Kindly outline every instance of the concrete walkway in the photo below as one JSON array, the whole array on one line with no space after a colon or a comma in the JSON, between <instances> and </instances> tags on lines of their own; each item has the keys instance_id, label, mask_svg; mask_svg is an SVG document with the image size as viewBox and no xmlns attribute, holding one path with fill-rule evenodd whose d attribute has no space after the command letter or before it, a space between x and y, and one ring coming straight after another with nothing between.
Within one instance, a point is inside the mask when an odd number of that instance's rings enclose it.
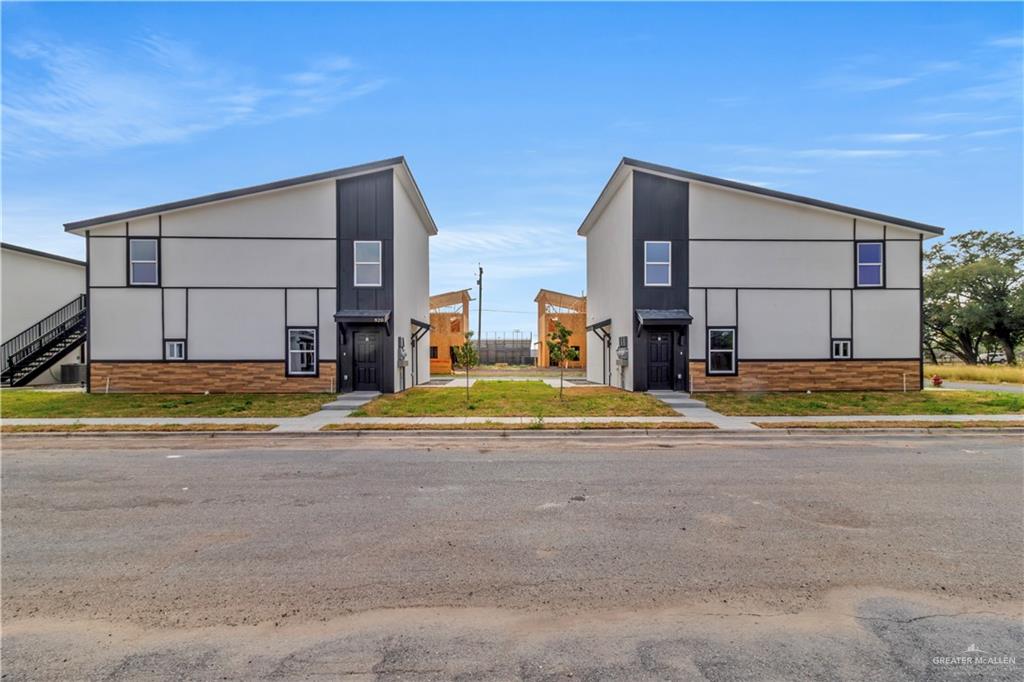
<instances>
[{"instance_id":1,"label":"concrete walkway","mask_svg":"<svg viewBox=\"0 0 1024 682\"><path fill-rule=\"evenodd\" d=\"M1006 384L994 384L967 382L960 382L944 381L942 389L936 390L948 389L978 391L1002 392L1017 393L1024 393L1024 385Z\"/></svg>"},{"instance_id":2,"label":"concrete walkway","mask_svg":"<svg viewBox=\"0 0 1024 682\"><path fill-rule=\"evenodd\" d=\"M557 376L553 378L547 377L492 376L480 376L474 377L471 372L468 386L473 387L478 381L489 382L499 381L530 382L540 382L556 389L559 389L559 380ZM433 383L437 378L433 378L429 384L418 384L416 388L436 389L465 388L467 383L465 377L454 376L448 383ZM564 382L564 389L595 387L601 387L603 384L580 383L581 377L567 377Z\"/></svg>"}]
</instances>

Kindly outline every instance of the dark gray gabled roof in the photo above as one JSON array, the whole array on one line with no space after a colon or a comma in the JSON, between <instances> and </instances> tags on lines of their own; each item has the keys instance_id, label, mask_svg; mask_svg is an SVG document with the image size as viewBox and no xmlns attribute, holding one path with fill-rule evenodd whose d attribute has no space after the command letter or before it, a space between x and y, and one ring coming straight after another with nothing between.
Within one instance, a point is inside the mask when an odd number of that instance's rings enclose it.
<instances>
[{"instance_id":1,"label":"dark gray gabled roof","mask_svg":"<svg viewBox=\"0 0 1024 682\"><path fill-rule=\"evenodd\" d=\"M677 177L687 180L715 185L776 199L834 211L883 223L915 229L935 235L943 235L944 228L927 224L799 195L787 193L716 177L638 160L627 157L623 157L619 165ZM583 227L587 224L601 200L601 196L588 214L577 232L583 234ZM602 191L602 196L615 178L616 172Z\"/></svg>"},{"instance_id":2,"label":"dark gray gabled roof","mask_svg":"<svg viewBox=\"0 0 1024 682\"><path fill-rule=\"evenodd\" d=\"M30 255L54 260L78 266L85 267L87 263L76 259L33 249L4 242L0 242L0 248L23 253Z\"/></svg>"},{"instance_id":3,"label":"dark gray gabled roof","mask_svg":"<svg viewBox=\"0 0 1024 682\"><path fill-rule=\"evenodd\" d=\"M128 220L139 217L245 196L338 177L370 172L400 165L406 165L404 155L394 158L357 165L250 186L132 210L64 224L65 230L70 231L110 223ZM420 201L429 218L429 211L411 174L408 173Z\"/></svg>"}]
</instances>

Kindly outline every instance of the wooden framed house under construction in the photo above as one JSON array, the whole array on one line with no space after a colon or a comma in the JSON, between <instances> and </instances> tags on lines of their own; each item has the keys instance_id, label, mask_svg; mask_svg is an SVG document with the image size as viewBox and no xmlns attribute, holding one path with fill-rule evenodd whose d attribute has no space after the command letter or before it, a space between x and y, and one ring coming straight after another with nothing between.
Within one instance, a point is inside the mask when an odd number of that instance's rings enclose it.
<instances>
[{"instance_id":1,"label":"wooden framed house under construction","mask_svg":"<svg viewBox=\"0 0 1024 682\"><path fill-rule=\"evenodd\" d=\"M538 307L538 344L537 363L538 367L556 366L550 358L546 341L551 333L555 331L555 323L559 322L571 332L570 343L579 353L579 360L569 361L566 366L572 368L586 368L586 297L572 295L540 288L535 300Z\"/></svg>"},{"instance_id":2,"label":"wooden framed house under construction","mask_svg":"<svg viewBox=\"0 0 1024 682\"><path fill-rule=\"evenodd\" d=\"M454 359L453 347L465 343L465 334L469 327L470 299L468 288L439 294L431 296L429 300L431 333L430 338L430 366L431 374L449 374L453 373Z\"/></svg>"}]
</instances>

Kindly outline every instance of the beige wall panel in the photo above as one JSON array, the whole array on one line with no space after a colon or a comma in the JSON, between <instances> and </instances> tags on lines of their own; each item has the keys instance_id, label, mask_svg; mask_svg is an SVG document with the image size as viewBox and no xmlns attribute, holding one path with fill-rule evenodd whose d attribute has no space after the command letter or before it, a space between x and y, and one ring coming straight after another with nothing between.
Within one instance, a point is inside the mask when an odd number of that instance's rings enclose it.
<instances>
[{"instance_id":1,"label":"beige wall panel","mask_svg":"<svg viewBox=\"0 0 1024 682\"><path fill-rule=\"evenodd\" d=\"M284 321L284 290L194 290L189 291L189 323L188 356L189 360L257 360L284 359L285 326Z\"/></svg>"},{"instance_id":2,"label":"beige wall panel","mask_svg":"<svg viewBox=\"0 0 1024 682\"><path fill-rule=\"evenodd\" d=\"M288 240L236 240L162 239L162 276L164 286L203 286L216 287L239 286L294 287L311 286L329 287L335 284L335 255L332 241Z\"/></svg>"},{"instance_id":3,"label":"beige wall panel","mask_svg":"<svg viewBox=\"0 0 1024 682\"><path fill-rule=\"evenodd\" d=\"M853 295L854 311L854 323L853 346L854 357L864 359L875 358L906 359L919 357L920 351L920 324L918 291L855 290Z\"/></svg>"},{"instance_id":4,"label":"beige wall panel","mask_svg":"<svg viewBox=\"0 0 1024 682\"><path fill-rule=\"evenodd\" d=\"M744 290L739 293L740 317L738 328L739 358L752 359L828 358L830 353L828 291L780 291Z\"/></svg>"},{"instance_id":5,"label":"beige wall panel","mask_svg":"<svg viewBox=\"0 0 1024 682\"><path fill-rule=\"evenodd\" d=\"M320 360L336 360L337 336L337 326L334 320L334 315L337 311L336 302L336 291L332 289L321 289L319 294L320 308Z\"/></svg>"},{"instance_id":6,"label":"beige wall panel","mask_svg":"<svg viewBox=\"0 0 1024 682\"><path fill-rule=\"evenodd\" d=\"M126 282L126 240L117 238L94 238L89 240L90 278L90 286L124 286Z\"/></svg>"},{"instance_id":7,"label":"beige wall panel","mask_svg":"<svg viewBox=\"0 0 1024 682\"><path fill-rule=\"evenodd\" d=\"M831 292L832 302L832 337L837 338L850 338L851 334L850 326L851 314L851 292L847 290L837 290ZM831 353L831 347L828 352Z\"/></svg>"},{"instance_id":8,"label":"beige wall panel","mask_svg":"<svg viewBox=\"0 0 1024 682\"><path fill-rule=\"evenodd\" d=\"M882 239L886 232L883 224L862 218L858 218L856 224L856 239L860 240L871 239Z\"/></svg>"},{"instance_id":9,"label":"beige wall panel","mask_svg":"<svg viewBox=\"0 0 1024 682\"><path fill-rule=\"evenodd\" d=\"M398 354L398 339L403 337L408 358L408 364L404 371L405 388L413 387L413 350L411 344L411 318L429 323L429 244L428 233L405 188L395 175L393 188L395 218L394 225L394 356L397 364ZM429 381L429 334L419 341L416 351L417 376L414 380L421 384ZM402 372L396 365L394 390L402 390Z\"/></svg>"},{"instance_id":10,"label":"beige wall panel","mask_svg":"<svg viewBox=\"0 0 1024 682\"><path fill-rule=\"evenodd\" d=\"M707 291L708 325L713 326L733 326L737 324L736 317L736 299L737 293L735 289L712 289Z\"/></svg>"},{"instance_id":11,"label":"beige wall panel","mask_svg":"<svg viewBox=\"0 0 1024 682\"><path fill-rule=\"evenodd\" d=\"M161 291L155 288L124 288L120 289L92 289L90 293L90 348L92 358L98 360L113 360L162 359L161 314Z\"/></svg>"},{"instance_id":12,"label":"beige wall panel","mask_svg":"<svg viewBox=\"0 0 1024 682\"><path fill-rule=\"evenodd\" d=\"M165 338L185 338L187 332L186 317L186 291L182 289L163 289L164 301L164 332Z\"/></svg>"},{"instance_id":13,"label":"beige wall panel","mask_svg":"<svg viewBox=\"0 0 1024 682\"><path fill-rule=\"evenodd\" d=\"M130 220L128 226L129 236L158 236L160 233L159 216L148 216Z\"/></svg>"},{"instance_id":14,"label":"beige wall panel","mask_svg":"<svg viewBox=\"0 0 1024 682\"><path fill-rule=\"evenodd\" d=\"M125 221L121 221L119 222L113 223L101 226L91 227L86 230L90 236L125 236Z\"/></svg>"},{"instance_id":15,"label":"beige wall panel","mask_svg":"<svg viewBox=\"0 0 1024 682\"><path fill-rule=\"evenodd\" d=\"M706 327L704 317L706 289L691 289L689 296L691 307L689 311L693 319L689 329L689 352L691 358L705 358Z\"/></svg>"},{"instance_id":16,"label":"beige wall panel","mask_svg":"<svg viewBox=\"0 0 1024 682\"><path fill-rule=\"evenodd\" d=\"M891 224L887 226L886 236L890 240L912 240L917 241L921 238L921 233L910 229L892 225Z\"/></svg>"},{"instance_id":17,"label":"beige wall panel","mask_svg":"<svg viewBox=\"0 0 1024 682\"><path fill-rule=\"evenodd\" d=\"M287 291L288 299L288 326L317 326L317 313L318 313L316 301L317 294L316 290L308 289L293 289Z\"/></svg>"},{"instance_id":18,"label":"beige wall panel","mask_svg":"<svg viewBox=\"0 0 1024 682\"><path fill-rule=\"evenodd\" d=\"M690 183L690 238L761 239L852 239L852 219L838 214L730 190Z\"/></svg>"},{"instance_id":19,"label":"beige wall panel","mask_svg":"<svg viewBox=\"0 0 1024 682\"><path fill-rule=\"evenodd\" d=\"M918 288L920 279L920 243L916 241L886 241L885 248L886 287L907 287Z\"/></svg>"},{"instance_id":20,"label":"beige wall panel","mask_svg":"<svg viewBox=\"0 0 1024 682\"><path fill-rule=\"evenodd\" d=\"M851 241L831 243L821 242L690 242L690 284L695 287L805 287L810 288L851 287L853 282L853 246Z\"/></svg>"},{"instance_id":21,"label":"beige wall panel","mask_svg":"<svg viewBox=\"0 0 1024 682\"><path fill-rule=\"evenodd\" d=\"M587 325L607 319L612 319L610 332L612 337L611 364L612 385L633 390L632 369L634 347L632 291L632 228L633 190L632 173L629 173L614 194L603 212L595 222L587 237ZM592 332L587 334L587 379L603 384L605 379L602 375L602 341ZM627 337L631 364L623 374L614 363L618 337Z\"/></svg>"},{"instance_id":22,"label":"beige wall panel","mask_svg":"<svg viewBox=\"0 0 1024 682\"><path fill-rule=\"evenodd\" d=\"M163 214L163 236L291 237L319 237L334 238L336 234L335 182L329 181L238 198L228 201L203 205Z\"/></svg>"},{"instance_id":23,"label":"beige wall panel","mask_svg":"<svg viewBox=\"0 0 1024 682\"><path fill-rule=\"evenodd\" d=\"M0 250L0 310L3 341L7 340L23 331L85 292L85 266L36 256L4 248Z\"/></svg>"}]
</instances>

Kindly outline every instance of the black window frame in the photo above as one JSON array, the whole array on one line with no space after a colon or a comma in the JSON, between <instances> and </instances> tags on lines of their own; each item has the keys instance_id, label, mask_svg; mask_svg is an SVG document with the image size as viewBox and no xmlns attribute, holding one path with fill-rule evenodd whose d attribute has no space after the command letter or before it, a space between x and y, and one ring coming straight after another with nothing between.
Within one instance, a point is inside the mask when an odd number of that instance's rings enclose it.
<instances>
[{"instance_id":1,"label":"black window frame","mask_svg":"<svg viewBox=\"0 0 1024 682\"><path fill-rule=\"evenodd\" d=\"M439 359L439 349L437 345L429 346L429 359Z\"/></svg>"},{"instance_id":2,"label":"black window frame","mask_svg":"<svg viewBox=\"0 0 1024 682\"><path fill-rule=\"evenodd\" d=\"M126 264L126 287L162 287L162 246L160 236L137 236L126 238L126 250L125 254ZM156 283L134 283L132 280L132 262L147 263L151 261L133 261L132 256L132 243L138 241L151 241L155 243L156 251L156 257L155 261L156 271Z\"/></svg>"},{"instance_id":3,"label":"black window frame","mask_svg":"<svg viewBox=\"0 0 1024 682\"><path fill-rule=\"evenodd\" d=\"M834 360L851 360L853 357L853 349L852 338L844 337L831 338L830 345L830 357ZM848 343L848 356L840 356L836 355L836 343Z\"/></svg>"},{"instance_id":4,"label":"black window frame","mask_svg":"<svg viewBox=\"0 0 1024 682\"><path fill-rule=\"evenodd\" d=\"M738 344L738 330L737 326L719 325L721 326L709 326L706 328L705 341L705 375L710 377L729 376L737 376L739 371ZM712 332L718 331L731 331L733 335L733 342L732 355L733 357L732 370L727 372L717 371L711 371L711 355L712 351L710 341ZM716 352L729 352L727 351L713 351Z\"/></svg>"},{"instance_id":5,"label":"black window frame","mask_svg":"<svg viewBox=\"0 0 1024 682\"><path fill-rule=\"evenodd\" d=\"M886 288L886 265L887 261L886 244L886 239L869 239L865 240L855 240L853 257L854 265L854 287L858 289L882 289ZM859 259L860 247L863 244L876 244L880 246L881 263L867 263L864 265L878 265L880 268L880 284L861 284L859 278L859 268L861 264Z\"/></svg>"},{"instance_id":6,"label":"black window frame","mask_svg":"<svg viewBox=\"0 0 1024 682\"><path fill-rule=\"evenodd\" d=\"M284 361L286 377L306 378L313 377L319 377L319 366L320 362L319 355L319 330L316 326L306 325L295 325L293 326L286 326L285 333L285 357ZM313 362L314 372L293 372L291 369L290 360L292 352L290 348L290 336L293 331L312 331L314 335ZM308 351L293 351L297 353Z\"/></svg>"},{"instance_id":7,"label":"black window frame","mask_svg":"<svg viewBox=\"0 0 1024 682\"><path fill-rule=\"evenodd\" d=\"M187 343L185 338L165 338L163 341L163 360L170 362L182 362L187 360ZM168 357L167 346L172 343L182 343L182 358L174 358Z\"/></svg>"}]
</instances>

